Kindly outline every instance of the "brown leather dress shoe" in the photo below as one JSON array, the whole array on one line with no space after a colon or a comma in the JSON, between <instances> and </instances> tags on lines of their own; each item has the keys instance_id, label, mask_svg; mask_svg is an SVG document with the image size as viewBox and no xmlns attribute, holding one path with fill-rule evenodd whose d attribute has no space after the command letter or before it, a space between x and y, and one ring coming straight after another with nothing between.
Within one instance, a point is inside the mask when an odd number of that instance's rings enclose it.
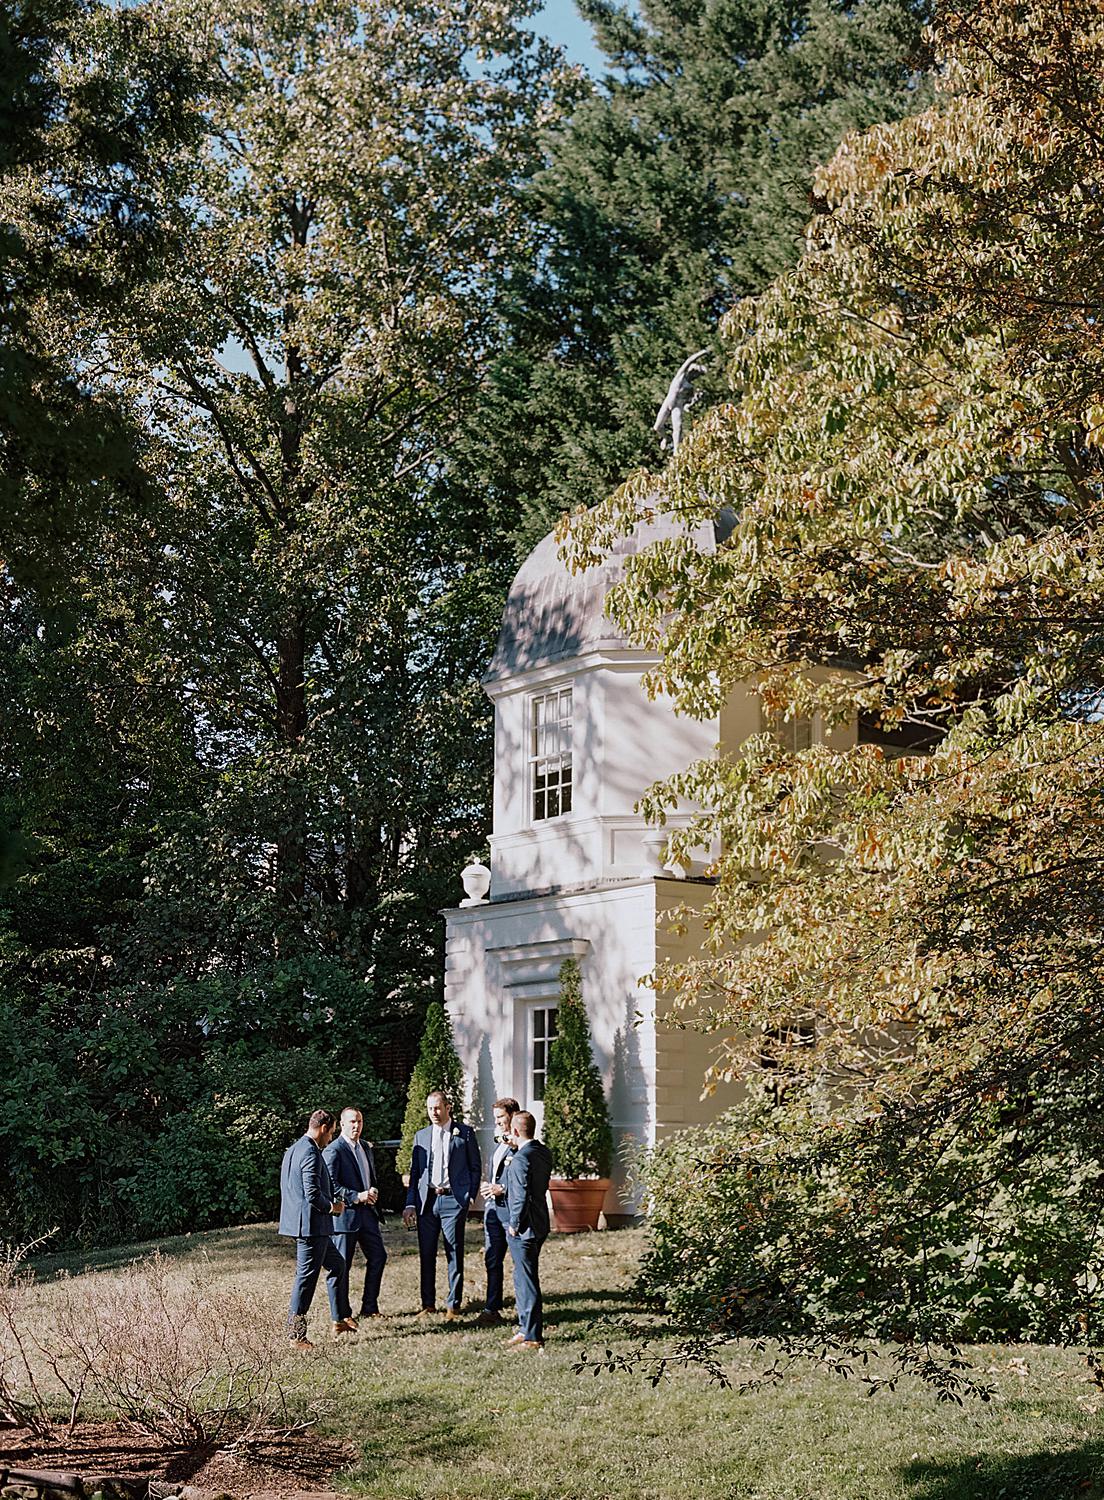
<instances>
[{"instance_id":1,"label":"brown leather dress shoe","mask_svg":"<svg viewBox=\"0 0 1104 1500\"><path fill-rule=\"evenodd\" d=\"M437 1310L435 1306L431 1306L429 1307L422 1307L416 1316L420 1317L434 1316L437 1314Z\"/></svg>"},{"instance_id":2,"label":"brown leather dress shoe","mask_svg":"<svg viewBox=\"0 0 1104 1500\"><path fill-rule=\"evenodd\" d=\"M296 1350L306 1351L311 1350L315 1347L311 1341L305 1338L298 1338L289 1340L289 1347Z\"/></svg>"},{"instance_id":3,"label":"brown leather dress shoe","mask_svg":"<svg viewBox=\"0 0 1104 1500\"><path fill-rule=\"evenodd\" d=\"M476 1326L485 1327L489 1327L500 1326L504 1321L501 1314L495 1310L483 1309L475 1320Z\"/></svg>"},{"instance_id":4,"label":"brown leather dress shoe","mask_svg":"<svg viewBox=\"0 0 1104 1500\"><path fill-rule=\"evenodd\" d=\"M333 1335L336 1338L346 1335L354 1334L357 1330L355 1324L345 1320L341 1320L333 1324Z\"/></svg>"},{"instance_id":5,"label":"brown leather dress shoe","mask_svg":"<svg viewBox=\"0 0 1104 1500\"><path fill-rule=\"evenodd\" d=\"M459 1320L461 1316L460 1310L452 1307L447 1307L444 1314L444 1320L449 1322Z\"/></svg>"}]
</instances>

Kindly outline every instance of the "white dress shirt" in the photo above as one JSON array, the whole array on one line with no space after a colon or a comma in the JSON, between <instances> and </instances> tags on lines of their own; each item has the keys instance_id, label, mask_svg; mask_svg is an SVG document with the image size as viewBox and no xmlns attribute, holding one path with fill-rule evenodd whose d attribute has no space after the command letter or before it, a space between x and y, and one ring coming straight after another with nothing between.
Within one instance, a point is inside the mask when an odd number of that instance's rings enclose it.
<instances>
[{"instance_id":1,"label":"white dress shirt","mask_svg":"<svg viewBox=\"0 0 1104 1500\"><path fill-rule=\"evenodd\" d=\"M448 1168L451 1130L451 1126L440 1126L432 1125L431 1130L431 1159L430 1182L432 1187L449 1186L449 1173Z\"/></svg>"}]
</instances>

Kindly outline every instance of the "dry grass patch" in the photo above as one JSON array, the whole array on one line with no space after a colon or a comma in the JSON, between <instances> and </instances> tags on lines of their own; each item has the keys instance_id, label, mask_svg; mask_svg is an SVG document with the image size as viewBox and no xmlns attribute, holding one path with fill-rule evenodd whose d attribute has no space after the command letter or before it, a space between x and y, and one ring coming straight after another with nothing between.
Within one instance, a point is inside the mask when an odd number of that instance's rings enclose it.
<instances>
[{"instance_id":1,"label":"dry grass patch","mask_svg":"<svg viewBox=\"0 0 1104 1500\"><path fill-rule=\"evenodd\" d=\"M544 1256L549 1345L541 1356L519 1355L504 1348L503 1331L415 1318L418 1301L416 1245L401 1228L388 1227L389 1257L381 1304L387 1317L367 1323L355 1339L331 1340L324 1292L320 1289L310 1325L317 1351L280 1364L289 1399L301 1409L326 1402L319 1437L351 1443L354 1456L337 1477L338 1486L375 1500L681 1500L703 1495L710 1500L1104 1500L1104 1453L1099 1438L1099 1395L1074 1353L1039 1348L971 1350L978 1369L990 1373L998 1394L991 1406L940 1407L924 1389L905 1389L868 1399L857 1385L809 1368L780 1386L746 1393L712 1387L696 1372L680 1372L654 1390L639 1377L576 1374L583 1351L629 1349L630 1336L616 1321L634 1315L631 1286L641 1242L639 1230L551 1240ZM168 1241L159 1248L181 1276L201 1269L210 1287L231 1289L258 1324L281 1323L291 1282L294 1250L269 1228L249 1228ZM75 1283L150 1253L150 1246L88 1259L51 1258L37 1267L49 1279L36 1287L44 1318ZM473 1225L468 1242L468 1287L473 1318L483 1286L479 1239ZM760 1369L763 1359L740 1347L729 1371L736 1379Z\"/></svg>"}]
</instances>

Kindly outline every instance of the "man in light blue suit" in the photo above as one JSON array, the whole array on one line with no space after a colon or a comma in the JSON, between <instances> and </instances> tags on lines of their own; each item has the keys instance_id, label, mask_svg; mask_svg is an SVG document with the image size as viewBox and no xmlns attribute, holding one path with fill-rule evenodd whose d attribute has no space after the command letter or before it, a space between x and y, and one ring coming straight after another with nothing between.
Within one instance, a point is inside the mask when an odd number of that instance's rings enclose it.
<instances>
[{"instance_id":1,"label":"man in light blue suit","mask_svg":"<svg viewBox=\"0 0 1104 1500\"><path fill-rule=\"evenodd\" d=\"M506 1177L510 1161L516 1149L511 1134L511 1119L521 1106L515 1098L505 1097L495 1101L493 1108L496 1145L486 1180L480 1185L484 1201L484 1255L487 1277L486 1305L476 1321L481 1326L496 1326L502 1323L503 1291L503 1270L507 1255L506 1227L508 1220Z\"/></svg>"},{"instance_id":2,"label":"man in light blue suit","mask_svg":"<svg viewBox=\"0 0 1104 1500\"><path fill-rule=\"evenodd\" d=\"M541 1249L550 1229L547 1195L553 1162L551 1153L543 1143L535 1139L536 1119L528 1111L518 1111L512 1117L512 1133L517 1149L507 1174L508 1244L513 1263L515 1296L520 1328L508 1343L513 1348L537 1352L543 1348L543 1305L539 1277L539 1260Z\"/></svg>"},{"instance_id":3,"label":"man in light blue suit","mask_svg":"<svg viewBox=\"0 0 1104 1500\"><path fill-rule=\"evenodd\" d=\"M464 1260L464 1228L469 1205L479 1192L481 1161L477 1142L471 1128L452 1119L450 1105L444 1092L434 1090L427 1097L428 1126L417 1132L413 1148L409 1187L403 1219L408 1228L416 1224L419 1240L421 1316L436 1312L436 1268L439 1239L443 1236L448 1274L448 1297L445 1316L449 1321L459 1317L462 1303Z\"/></svg>"},{"instance_id":4,"label":"man in light blue suit","mask_svg":"<svg viewBox=\"0 0 1104 1500\"><path fill-rule=\"evenodd\" d=\"M325 1267L335 1337L355 1331L355 1325L345 1322L341 1308L347 1304L347 1267L331 1238L333 1217L344 1211L344 1201L335 1191L321 1150L331 1139L337 1124L332 1114L324 1109L316 1109L310 1116L306 1133L286 1149L281 1166L281 1205L278 1232L296 1240L296 1271L288 1317L288 1335L294 1347L308 1350L314 1346L306 1337L306 1321L320 1272Z\"/></svg>"},{"instance_id":5,"label":"man in light blue suit","mask_svg":"<svg viewBox=\"0 0 1104 1500\"><path fill-rule=\"evenodd\" d=\"M345 1197L345 1210L333 1221L333 1239L346 1264L346 1299L342 1309L344 1321L352 1320L352 1310L348 1295L349 1277L356 1248L360 1246L365 1256L366 1268L359 1313L362 1318L379 1316L379 1292L387 1255L382 1238L377 1207L378 1181L371 1144L362 1141L363 1116L355 1107L346 1107L340 1115L341 1133L322 1153L335 1188Z\"/></svg>"}]
</instances>

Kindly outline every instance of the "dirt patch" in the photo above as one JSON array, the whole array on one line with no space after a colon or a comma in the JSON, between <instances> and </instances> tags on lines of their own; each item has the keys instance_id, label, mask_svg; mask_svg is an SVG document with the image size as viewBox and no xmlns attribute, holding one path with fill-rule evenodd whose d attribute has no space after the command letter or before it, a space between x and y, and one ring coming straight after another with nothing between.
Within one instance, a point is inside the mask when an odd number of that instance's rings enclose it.
<instances>
[{"instance_id":1,"label":"dirt patch","mask_svg":"<svg viewBox=\"0 0 1104 1500\"><path fill-rule=\"evenodd\" d=\"M196 1494L188 1500L202 1500L201 1495L263 1496L276 1500L295 1495L332 1493L333 1474L349 1466L357 1454L353 1444L308 1433L257 1444L242 1454L209 1448L181 1448L133 1431L120 1423L87 1423L79 1426L71 1436L61 1430L53 1440L44 1440L24 1428L0 1432L0 1464L8 1468L65 1471L82 1475L105 1474L150 1481L154 1494L178 1493L185 1486Z\"/></svg>"}]
</instances>

